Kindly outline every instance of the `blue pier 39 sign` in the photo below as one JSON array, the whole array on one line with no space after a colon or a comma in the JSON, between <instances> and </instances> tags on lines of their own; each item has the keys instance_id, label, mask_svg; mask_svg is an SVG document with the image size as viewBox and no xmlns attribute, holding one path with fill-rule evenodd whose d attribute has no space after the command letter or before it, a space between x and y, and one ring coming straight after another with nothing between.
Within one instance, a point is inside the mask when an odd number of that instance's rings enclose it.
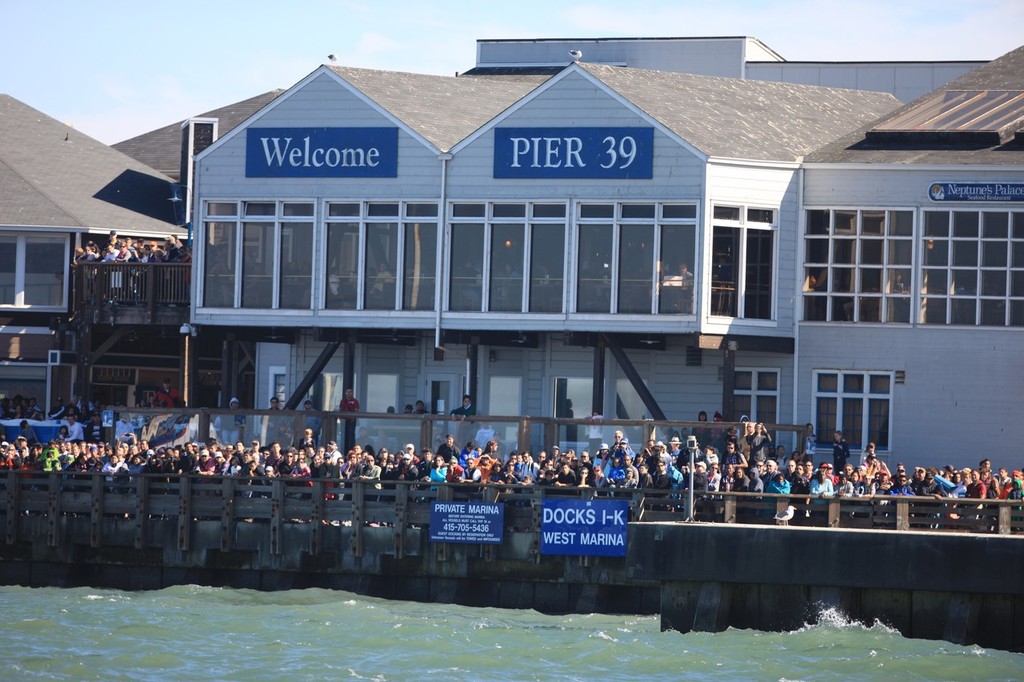
<instances>
[{"instance_id":1,"label":"blue pier 39 sign","mask_svg":"<svg viewBox=\"0 0 1024 682\"><path fill-rule=\"evenodd\" d=\"M251 128L247 130L246 149L246 177L343 178L397 178L398 130L392 128Z\"/></svg>"},{"instance_id":2,"label":"blue pier 39 sign","mask_svg":"<svg viewBox=\"0 0 1024 682\"><path fill-rule=\"evenodd\" d=\"M495 128L493 178L532 179L651 179L653 175L653 128L585 128L558 127L554 128Z\"/></svg>"},{"instance_id":3,"label":"blue pier 39 sign","mask_svg":"<svg viewBox=\"0 0 1024 682\"><path fill-rule=\"evenodd\" d=\"M629 511L627 501L600 500L586 501L573 499L561 500L546 498L543 504L541 530L541 554L587 556L616 556L621 557L626 555L626 540Z\"/></svg>"}]
</instances>

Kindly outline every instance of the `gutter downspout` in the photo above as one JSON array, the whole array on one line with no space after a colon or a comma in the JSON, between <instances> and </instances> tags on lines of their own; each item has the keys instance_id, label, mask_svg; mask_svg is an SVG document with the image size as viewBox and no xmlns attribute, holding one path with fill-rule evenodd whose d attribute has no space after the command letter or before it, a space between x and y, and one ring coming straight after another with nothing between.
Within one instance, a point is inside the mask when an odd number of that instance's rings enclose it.
<instances>
[{"instance_id":1,"label":"gutter downspout","mask_svg":"<svg viewBox=\"0 0 1024 682\"><path fill-rule=\"evenodd\" d=\"M802 290L802 267L797 267L793 284L795 293L793 307L794 344L793 365L793 398L791 423L802 423L813 421L809 416L804 420L798 420L798 409L801 380L799 376L800 358L800 342ZM803 207L804 195L804 168L802 167L798 170L797 225L797 263L802 262L804 257L804 240L802 236L805 229L806 215ZM798 449L801 443L797 442L793 446Z\"/></svg>"},{"instance_id":2,"label":"gutter downspout","mask_svg":"<svg viewBox=\"0 0 1024 682\"><path fill-rule=\"evenodd\" d=\"M448 163L452 158L451 153L442 153L437 156L441 162L440 195L439 203L440 217L439 225L440 231L439 246L436 259L436 269L437 275L435 285L435 327L434 346L435 350L444 350L441 337L442 331L442 312L444 284L448 280L444 268L446 248L447 222L447 211L446 207L447 195L447 177Z\"/></svg>"}]
</instances>

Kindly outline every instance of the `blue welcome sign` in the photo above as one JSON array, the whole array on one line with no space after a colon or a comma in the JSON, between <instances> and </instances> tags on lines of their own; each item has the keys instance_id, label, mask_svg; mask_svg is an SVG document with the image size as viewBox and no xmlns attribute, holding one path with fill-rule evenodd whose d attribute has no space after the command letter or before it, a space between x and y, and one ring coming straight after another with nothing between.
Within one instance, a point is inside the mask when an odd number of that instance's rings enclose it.
<instances>
[{"instance_id":1,"label":"blue welcome sign","mask_svg":"<svg viewBox=\"0 0 1024 682\"><path fill-rule=\"evenodd\" d=\"M572 499L561 500L545 498L542 509L541 538L540 554L587 556L626 556L626 536L629 512L627 501L599 500L588 501Z\"/></svg>"},{"instance_id":2,"label":"blue welcome sign","mask_svg":"<svg viewBox=\"0 0 1024 682\"><path fill-rule=\"evenodd\" d=\"M493 178L539 179L651 179L653 175L653 128L586 128L564 127L542 128L509 128L495 128Z\"/></svg>"},{"instance_id":3,"label":"blue welcome sign","mask_svg":"<svg viewBox=\"0 0 1024 682\"><path fill-rule=\"evenodd\" d=\"M385 128L248 128L246 143L246 177L341 178L397 178L398 128Z\"/></svg>"}]
</instances>

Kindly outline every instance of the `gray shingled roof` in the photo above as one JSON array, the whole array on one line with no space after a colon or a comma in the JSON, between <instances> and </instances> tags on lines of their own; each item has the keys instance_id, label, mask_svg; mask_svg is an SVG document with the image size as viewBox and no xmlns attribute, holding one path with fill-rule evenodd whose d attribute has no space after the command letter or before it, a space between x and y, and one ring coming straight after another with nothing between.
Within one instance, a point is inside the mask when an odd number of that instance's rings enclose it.
<instances>
[{"instance_id":1,"label":"gray shingled roof","mask_svg":"<svg viewBox=\"0 0 1024 682\"><path fill-rule=\"evenodd\" d=\"M582 67L645 112L710 157L772 161L799 161L804 155L838 137L898 107L900 102L891 94L763 81L755 81L581 63Z\"/></svg>"},{"instance_id":2,"label":"gray shingled roof","mask_svg":"<svg viewBox=\"0 0 1024 682\"><path fill-rule=\"evenodd\" d=\"M163 127L112 145L114 149L124 153L174 179L179 179L180 169L182 130L183 121L178 121ZM278 89L198 115L195 118L218 118L218 135L222 137L279 96L285 90Z\"/></svg>"},{"instance_id":3,"label":"gray shingled roof","mask_svg":"<svg viewBox=\"0 0 1024 682\"><path fill-rule=\"evenodd\" d=\"M169 178L7 95L0 94L0 225L20 227L47 226L161 234L177 231L172 198L172 184Z\"/></svg>"},{"instance_id":4,"label":"gray shingled roof","mask_svg":"<svg viewBox=\"0 0 1024 682\"><path fill-rule=\"evenodd\" d=\"M1024 147L1021 143L1021 132L1017 136L1017 140L1002 145L985 147L964 145L928 143L913 144L888 142L867 142L865 133L875 126L909 110L933 94L953 90L1024 90L1024 45L996 59L889 114L861 127L855 132L845 136L807 156L806 162L813 163L917 164L940 165L949 164L1024 165Z\"/></svg>"},{"instance_id":5,"label":"gray shingled roof","mask_svg":"<svg viewBox=\"0 0 1024 682\"><path fill-rule=\"evenodd\" d=\"M417 74L330 66L331 70L440 149L446 151L506 109L548 79L551 75L489 76L455 77Z\"/></svg>"}]
</instances>

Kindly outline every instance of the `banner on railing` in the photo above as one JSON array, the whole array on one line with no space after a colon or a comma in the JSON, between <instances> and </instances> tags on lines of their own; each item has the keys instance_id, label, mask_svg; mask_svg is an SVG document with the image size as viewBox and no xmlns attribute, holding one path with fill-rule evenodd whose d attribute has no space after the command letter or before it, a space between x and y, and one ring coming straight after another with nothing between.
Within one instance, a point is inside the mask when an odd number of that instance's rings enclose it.
<instances>
[{"instance_id":1,"label":"banner on railing","mask_svg":"<svg viewBox=\"0 0 1024 682\"><path fill-rule=\"evenodd\" d=\"M629 514L627 501L598 500L588 501L571 499L561 500L545 499L543 504L540 554L586 556L626 556L626 534Z\"/></svg>"},{"instance_id":2,"label":"banner on railing","mask_svg":"<svg viewBox=\"0 0 1024 682\"><path fill-rule=\"evenodd\" d=\"M431 508L430 525L430 541L436 542L487 544L500 544L503 538L504 518L504 505L500 503L462 502L434 502Z\"/></svg>"}]
</instances>

